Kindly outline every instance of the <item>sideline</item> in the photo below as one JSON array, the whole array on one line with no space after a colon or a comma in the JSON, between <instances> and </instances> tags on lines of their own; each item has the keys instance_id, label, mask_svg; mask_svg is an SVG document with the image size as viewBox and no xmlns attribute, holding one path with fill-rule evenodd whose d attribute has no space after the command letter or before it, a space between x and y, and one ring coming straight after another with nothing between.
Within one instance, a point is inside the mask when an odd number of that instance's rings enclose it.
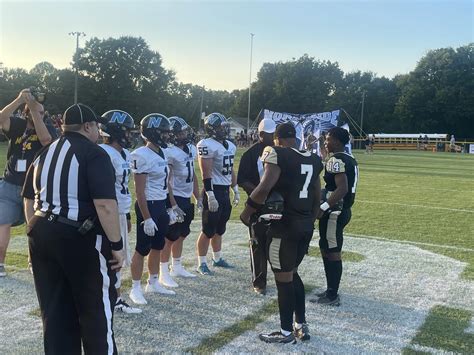
<instances>
[{"instance_id":1,"label":"sideline","mask_svg":"<svg viewBox=\"0 0 474 355\"><path fill-rule=\"evenodd\" d=\"M426 246L442 248L456 250L461 251L474 252L474 249L467 248L447 245L434 244L432 243L418 242L403 240L393 239L385 237L376 236L372 236L360 234L347 233L347 236L351 237L376 240L391 242L404 244L408 244L416 246Z\"/></svg>"},{"instance_id":2,"label":"sideline","mask_svg":"<svg viewBox=\"0 0 474 355\"><path fill-rule=\"evenodd\" d=\"M433 206L415 205L399 203L391 202L371 201L367 200L363 200L357 199L356 202L372 204L394 205L407 207L420 208L430 209L443 210L451 211L455 212L459 212L474 213L474 210L460 209Z\"/></svg>"}]
</instances>

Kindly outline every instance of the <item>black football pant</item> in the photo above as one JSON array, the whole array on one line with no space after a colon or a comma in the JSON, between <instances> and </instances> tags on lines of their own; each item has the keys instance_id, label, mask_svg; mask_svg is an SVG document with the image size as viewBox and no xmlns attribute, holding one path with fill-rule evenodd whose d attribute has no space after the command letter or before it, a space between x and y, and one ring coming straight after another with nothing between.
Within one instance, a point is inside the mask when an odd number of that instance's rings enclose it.
<instances>
[{"instance_id":1,"label":"black football pant","mask_svg":"<svg viewBox=\"0 0 474 355\"><path fill-rule=\"evenodd\" d=\"M115 288L116 276L108 264L108 260L112 259L110 245L107 238L92 232L84 236L78 233L76 228L35 216L32 223L33 227L29 234L29 245L37 295L42 315L44 336L44 349L46 354L81 354L81 340L85 354L117 354L112 326L113 310L117 296Z\"/></svg>"},{"instance_id":2,"label":"black football pant","mask_svg":"<svg viewBox=\"0 0 474 355\"><path fill-rule=\"evenodd\" d=\"M251 243L251 248L254 260L255 270L252 270L254 276L256 277L253 281L253 287L263 289L265 289L267 284L267 258L266 254L267 244L267 238L266 234L269 227L261 223L256 223L253 228L254 232L254 236L258 243ZM252 269L252 262L251 267Z\"/></svg>"}]
</instances>

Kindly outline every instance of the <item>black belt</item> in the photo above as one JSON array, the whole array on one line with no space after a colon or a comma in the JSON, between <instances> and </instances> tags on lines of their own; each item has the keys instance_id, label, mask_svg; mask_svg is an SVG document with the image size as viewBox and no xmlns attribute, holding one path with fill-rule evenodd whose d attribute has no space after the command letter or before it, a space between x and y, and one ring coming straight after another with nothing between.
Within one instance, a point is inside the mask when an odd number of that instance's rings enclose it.
<instances>
[{"instance_id":1,"label":"black belt","mask_svg":"<svg viewBox=\"0 0 474 355\"><path fill-rule=\"evenodd\" d=\"M45 218L50 222L57 222L71 226L76 228L80 228L82 226L83 222L75 221L65 218L61 216L50 213L48 213L40 211L35 211L35 216Z\"/></svg>"}]
</instances>

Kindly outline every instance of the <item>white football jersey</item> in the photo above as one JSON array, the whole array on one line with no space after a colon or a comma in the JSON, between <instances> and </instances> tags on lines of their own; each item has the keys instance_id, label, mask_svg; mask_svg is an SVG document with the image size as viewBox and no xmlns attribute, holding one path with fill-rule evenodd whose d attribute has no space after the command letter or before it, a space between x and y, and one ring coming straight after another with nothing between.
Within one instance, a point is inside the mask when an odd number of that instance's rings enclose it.
<instances>
[{"instance_id":1,"label":"white football jersey","mask_svg":"<svg viewBox=\"0 0 474 355\"><path fill-rule=\"evenodd\" d=\"M168 190L167 182L168 178L168 163L166 153L164 149L161 149L163 156L146 146L142 146L131 153L132 167L133 174L147 174L145 190L145 196L147 201L160 200L164 200L167 198Z\"/></svg>"},{"instance_id":2,"label":"white football jersey","mask_svg":"<svg viewBox=\"0 0 474 355\"><path fill-rule=\"evenodd\" d=\"M171 166L172 173L170 182L174 196L178 196L186 198L190 198L192 196L194 183L194 163L197 155L197 151L195 146L191 144L186 144L189 152L187 153L182 149L173 145L166 149L166 154L170 168Z\"/></svg>"},{"instance_id":3,"label":"white football jersey","mask_svg":"<svg viewBox=\"0 0 474 355\"><path fill-rule=\"evenodd\" d=\"M223 144L211 138L207 138L200 141L197 146L199 157L206 159L213 159L212 175L211 176L213 185L221 185L230 186L232 182L232 174L236 150L236 146L231 142L227 140L228 148L226 149Z\"/></svg>"},{"instance_id":4,"label":"white football jersey","mask_svg":"<svg viewBox=\"0 0 474 355\"><path fill-rule=\"evenodd\" d=\"M118 210L120 214L125 214L130 212L132 198L129 189L129 179L131 171L131 159L129 151L123 148L122 152L117 151L114 147L106 144L100 144L100 147L104 149L109 156L115 171L116 181L115 179L116 197L118 205Z\"/></svg>"}]
</instances>

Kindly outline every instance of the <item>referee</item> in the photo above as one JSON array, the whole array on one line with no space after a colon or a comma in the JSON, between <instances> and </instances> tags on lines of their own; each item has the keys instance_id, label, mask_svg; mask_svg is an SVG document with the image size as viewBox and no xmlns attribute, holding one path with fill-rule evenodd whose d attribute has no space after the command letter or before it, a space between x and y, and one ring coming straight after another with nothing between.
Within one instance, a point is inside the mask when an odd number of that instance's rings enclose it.
<instances>
[{"instance_id":1,"label":"referee","mask_svg":"<svg viewBox=\"0 0 474 355\"><path fill-rule=\"evenodd\" d=\"M98 118L90 108L82 104L75 104L67 109L64 114L63 136L43 149L29 168L23 190L27 228L35 285L43 321L45 354L81 354L81 340L85 354L112 354L117 352L112 327L113 308L116 302L115 275L124 261L115 192L115 176L111 162L106 152L96 144L99 135Z\"/></svg>"},{"instance_id":2,"label":"referee","mask_svg":"<svg viewBox=\"0 0 474 355\"><path fill-rule=\"evenodd\" d=\"M263 119L259 124L258 129L259 141L250 147L247 151L243 153L239 166L237 181L238 185L244 189L249 197L255 188L260 182L261 177L263 174L263 164L260 158L265 147L268 146L273 146L273 134L276 128L275 122L270 119ZM267 259L265 254L266 244L266 238L267 226L262 223L256 223L253 228L255 240L252 240L251 247L253 262L251 262L253 287L255 292L262 295L266 294L267 272Z\"/></svg>"}]
</instances>

